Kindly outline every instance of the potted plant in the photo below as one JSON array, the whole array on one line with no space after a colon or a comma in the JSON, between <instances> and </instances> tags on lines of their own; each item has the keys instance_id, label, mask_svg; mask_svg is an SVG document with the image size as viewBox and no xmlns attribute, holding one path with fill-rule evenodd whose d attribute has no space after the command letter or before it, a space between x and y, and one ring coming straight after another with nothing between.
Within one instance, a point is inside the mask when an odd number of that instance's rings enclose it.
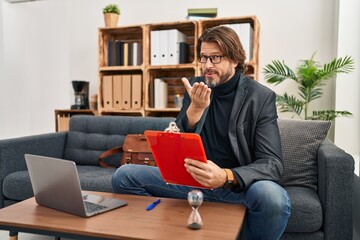
<instances>
[{"instance_id":1,"label":"potted plant","mask_svg":"<svg viewBox=\"0 0 360 240\"><path fill-rule=\"evenodd\" d=\"M346 56L343 58L334 58L330 63L324 64L322 67L318 62L314 60L315 52L309 60L302 60L296 70L296 74L285 63L275 59L271 64L267 64L262 71L265 75L265 80L268 82L276 85L281 83L285 80L290 79L294 81L298 86L298 93L300 98L285 93L282 95L277 95L276 101L280 111L283 112L292 112L306 120L332 120L340 116L351 116L352 114L347 111L324 110L318 111L314 111L310 117L308 111L310 102L321 97L323 93L322 88L328 80L340 73L350 73L354 68L354 61L350 56Z\"/></svg>"},{"instance_id":2,"label":"potted plant","mask_svg":"<svg viewBox=\"0 0 360 240\"><path fill-rule=\"evenodd\" d=\"M117 27L118 25L118 21L120 13L120 9L118 5L116 4L109 4L103 8L103 11L105 23L105 27Z\"/></svg>"}]
</instances>

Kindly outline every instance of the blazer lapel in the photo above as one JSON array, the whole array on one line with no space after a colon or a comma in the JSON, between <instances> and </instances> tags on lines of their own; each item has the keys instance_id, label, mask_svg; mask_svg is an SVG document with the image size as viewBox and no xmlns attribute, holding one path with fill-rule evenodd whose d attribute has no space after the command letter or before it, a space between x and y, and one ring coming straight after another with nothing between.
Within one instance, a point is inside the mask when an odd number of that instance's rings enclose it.
<instances>
[{"instance_id":1,"label":"blazer lapel","mask_svg":"<svg viewBox=\"0 0 360 240\"><path fill-rule=\"evenodd\" d=\"M247 83L248 79L242 74L241 74L237 89L231 114L229 122L229 126L228 133L230 139L230 143L237 159L240 159L240 155L239 150L237 144L237 130L236 128L237 124L237 120L240 113L246 97L247 93L248 93L247 88Z\"/></svg>"}]
</instances>

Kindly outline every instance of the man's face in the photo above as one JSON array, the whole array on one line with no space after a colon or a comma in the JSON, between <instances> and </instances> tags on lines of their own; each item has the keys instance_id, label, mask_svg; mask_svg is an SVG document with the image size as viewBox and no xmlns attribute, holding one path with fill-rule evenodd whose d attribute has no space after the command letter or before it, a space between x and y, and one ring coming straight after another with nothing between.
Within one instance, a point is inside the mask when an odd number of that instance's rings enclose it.
<instances>
[{"instance_id":1,"label":"man's face","mask_svg":"<svg viewBox=\"0 0 360 240\"><path fill-rule=\"evenodd\" d=\"M221 84L227 82L230 78L234 76L235 72L235 67L237 66L237 62L233 62L225 57L223 57L223 53L217 43L211 42L202 42L201 46L200 57L202 57L201 66L203 74L206 80L207 86L213 87ZM218 63L212 63L210 57L211 57L214 62L220 62ZM206 60L206 62L203 61Z\"/></svg>"}]
</instances>

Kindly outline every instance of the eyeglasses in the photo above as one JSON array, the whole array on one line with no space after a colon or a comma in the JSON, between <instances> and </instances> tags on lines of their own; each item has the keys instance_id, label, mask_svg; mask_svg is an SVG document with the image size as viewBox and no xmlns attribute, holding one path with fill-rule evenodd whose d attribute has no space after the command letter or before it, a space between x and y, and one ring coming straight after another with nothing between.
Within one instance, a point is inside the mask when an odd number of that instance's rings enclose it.
<instances>
[{"instance_id":1,"label":"eyeglasses","mask_svg":"<svg viewBox=\"0 0 360 240\"><path fill-rule=\"evenodd\" d=\"M213 64L217 64L221 62L221 59L225 56L220 56L216 55L210 56L201 55L198 59L199 62L202 63L207 63L207 60L210 59L210 62Z\"/></svg>"}]
</instances>

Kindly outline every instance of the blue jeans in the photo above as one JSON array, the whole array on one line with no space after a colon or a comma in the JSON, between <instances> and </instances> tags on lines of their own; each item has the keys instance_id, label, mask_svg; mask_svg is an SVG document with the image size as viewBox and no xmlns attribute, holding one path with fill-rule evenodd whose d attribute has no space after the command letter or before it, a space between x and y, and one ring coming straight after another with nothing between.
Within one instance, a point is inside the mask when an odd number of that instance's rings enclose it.
<instances>
[{"instance_id":1,"label":"blue jeans","mask_svg":"<svg viewBox=\"0 0 360 240\"><path fill-rule=\"evenodd\" d=\"M271 181L257 181L250 186L247 190L240 193L235 193L230 190L219 188L212 190L201 189L204 195L204 201L243 204L247 209L246 218L242 232L242 236L246 235L246 238L250 240L255 239L264 239L275 240L280 238L286 226L291 211L290 204L290 200L286 191L279 185ZM187 193L194 188L184 186L165 184L157 167L131 164L120 166L114 174L112 178L112 184L113 190L117 193L140 195L163 197L168 198L187 199Z\"/></svg>"}]
</instances>

